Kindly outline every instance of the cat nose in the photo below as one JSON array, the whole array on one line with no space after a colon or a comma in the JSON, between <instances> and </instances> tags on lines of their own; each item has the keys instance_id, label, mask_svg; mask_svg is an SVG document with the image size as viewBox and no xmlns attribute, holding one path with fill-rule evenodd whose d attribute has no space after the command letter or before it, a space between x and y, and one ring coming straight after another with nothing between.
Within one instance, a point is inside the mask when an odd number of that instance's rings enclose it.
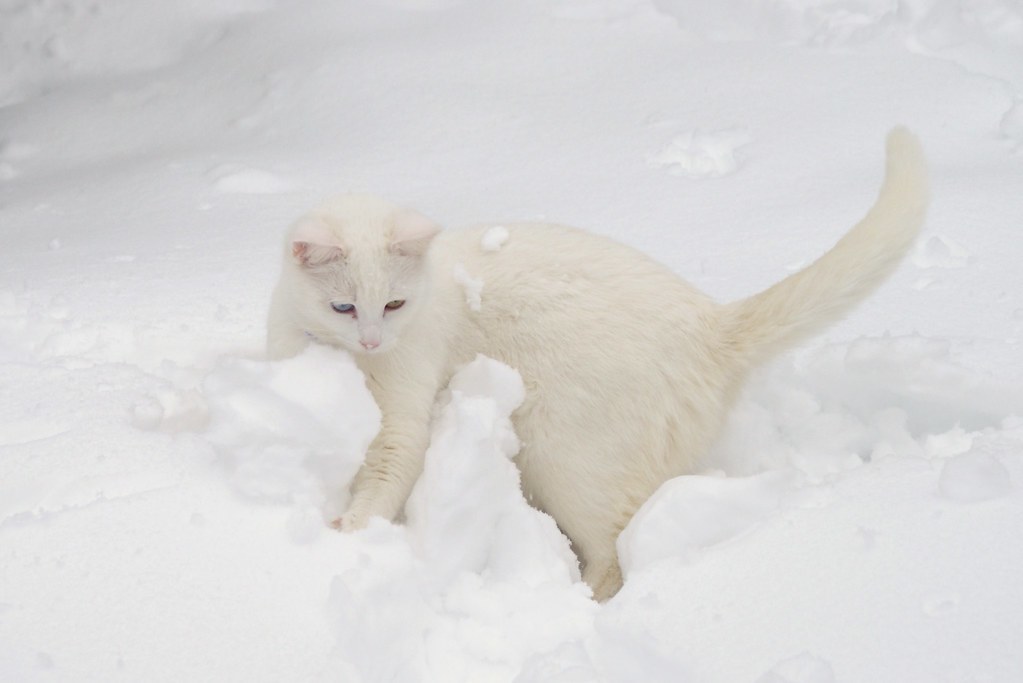
<instances>
[{"instance_id":1,"label":"cat nose","mask_svg":"<svg viewBox=\"0 0 1023 683\"><path fill-rule=\"evenodd\" d=\"M366 323L359 326L359 337L360 343L364 349L371 350L380 346L381 340L381 330L378 324Z\"/></svg>"}]
</instances>

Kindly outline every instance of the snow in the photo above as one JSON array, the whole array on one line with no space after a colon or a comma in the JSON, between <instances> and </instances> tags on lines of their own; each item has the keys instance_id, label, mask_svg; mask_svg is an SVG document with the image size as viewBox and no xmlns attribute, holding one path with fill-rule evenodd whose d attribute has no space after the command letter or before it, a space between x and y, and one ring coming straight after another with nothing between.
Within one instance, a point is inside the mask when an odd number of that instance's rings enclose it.
<instances>
[{"instance_id":1,"label":"snow","mask_svg":"<svg viewBox=\"0 0 1023 683\"><path fill-rule=\"evenodd\" d=\"M482 300L482 292L484 285L483 280L473 277L461 262L454 266L452 274L454 280L464 289L466 304L470 310L477 312L481 310Z\"/></svg>"},{"instance_id":2,"label":"snow","mask_svg":"<svg viewBox=\"0 0 1023 683\"><path fill-rule=\"evenodd\" d=\"M739 166L736 150L752 142L750 132L744 128L736 128L705 133L701 131L690 131L674 138L666 148L650 158L650 164L666 167L669 173L695 179L720 177L735 172Z\"/></svg>"},{"instance_id":3,"label":"snow","mask_svg":"<svg viewBox=\"0 0 1023 683\"><path fill-rule=\"evenodd\" d=\"M941 495L951 500L961 502L972 502L989 500L1010 495L1013 489L1009 472L997 457L986 453L971 451L951 457L944 462L939 479L939 488Z\"/></svg>"},{"instance_id":4,"label":"snow","mask_svg":"<svg viewBox=\"0 0 1023 683\"><path fill-rule=\"evenodd\" d=\"M488 251L492 252L500 250L509 237L509 233L506 227L497 225L488 228L484 233L481 239L481 247L484 251Z\"/></svg>"},{"instance_id":5,"label":"snow","mask_svg":"<svg viewBox=\"0 0 1023 683\"><path fill-rule=\"evenodd\" d=\"M1014 0L652 1L466 2L462 0L157 2L148 0L0 3L0 464L0 680L588 681L1023 681L1023 583L1023 366L1019 216L1023 214L1023 11ZM564 536L520 495L509 416L524 396L516 371L484 357L463 368L438 403L425 469L400 523L375 522L355 535L329 529L381 416L349 355L315 344L297 358L271 363L263 359L264 319L286 225L340 189L377 192L455 226L498 218L545 219L582 226L643 249L721 301L751 294L817 256L863 213L881 180L883 134L898 122L920 135L933 167L933 202L925 233L901 270L849 319L753 375L722 436L694 474L665 483L618 540L627 585L604 606L590 600ZM462 269L468 306L480 305L483 284ZM496 225L481 237L481 249L499 250L509 236Z\"/></svg>"},{"instance_id":6,"label":"snow","mask_svg":"<svg viewBox=\"0 0 1023 683\"><path fill-rule=\"evenodd\" d=\"M757 683L834 683L835 679L833 670L827 662L805 652L781 662L763 676L757 679Z\"/></svg>"},{"instance_id":7,"label":"snow","mask_svg":"<svg viewBox=\"0 0 1023 683\"><path fill-rule=\"evenodd\" d=\"M968 265L971 254L967 248L951 239L940 235L934 235L919 243L911 258L914 264L922 269L931 268L962 268Z\"/></svg>"},{"instance_id":8,"label":"snow","mask_svg":"<svg viewBox=\"0 0 1023 683\"><path fill-rule=\"evenodd\" d=\"M212 186L219 192L230 193L267 194L288 192L294 187L292 183L276 174L258 169L238 168L227 166L213 170L210 174L217 179Z\"/></svg>"}]
</instances>

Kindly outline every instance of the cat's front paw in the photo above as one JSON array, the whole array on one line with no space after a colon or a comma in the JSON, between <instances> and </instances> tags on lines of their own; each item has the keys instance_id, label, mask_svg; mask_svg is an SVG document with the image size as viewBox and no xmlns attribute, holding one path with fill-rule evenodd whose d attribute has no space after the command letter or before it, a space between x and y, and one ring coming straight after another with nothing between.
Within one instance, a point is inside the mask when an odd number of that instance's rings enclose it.
<instances>
[{"instance_id":1,"label":"cat's front paw","mask_svg":"<svg viewBox=\"0 0 1023 683\"><path fill-rule=\"evenodd\" d=\"M368 523L369 516L362 514L358 511L349 510L339 518L330 522L330 526L335 529L345 532L351 532L360 530L366 527Z\"/></svg>"},{"instance_id":2,"label":"cat's front paw","mask_svg":"<svg viewBox=\"0 0 1023 683\"><path fill-rule=\"evenodd\" d=\"M392 495L381 495L380 490L370 490L364 489L355 491L346 511L337 519L330 523L331 526L345 532L353 532L366 528L372 518L378 517L391 522L399 512L401 507L401 503L398 498Z\"/></svg>"}]
</instances>

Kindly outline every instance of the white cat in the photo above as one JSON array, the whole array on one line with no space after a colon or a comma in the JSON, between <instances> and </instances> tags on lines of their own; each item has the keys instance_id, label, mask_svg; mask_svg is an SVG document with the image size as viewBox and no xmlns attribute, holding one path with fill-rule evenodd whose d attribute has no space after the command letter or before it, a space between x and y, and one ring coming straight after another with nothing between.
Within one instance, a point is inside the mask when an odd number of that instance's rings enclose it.
<instances>
[{"instance_id":1,"label":"white cat","mask_svg":"<svg viewBox=\"0 0 1023 683\"><path fill-rule=\"evenodd\" d=\"M352 351L382 412L382 426L353 485L352 503L338 523L345 531L362 528L372 515L395 519L421 471L429 437L431 406L457 367L481 353L515 367L524 379L528 397L512 417L523 447L517 458L526 497L554 517L581 557L584 579L602 601L622 586L614 543L639 506L666 480L689 472L711 443L750 368L840 318L892 273L922 227L927 201L926 168L917 140L899 127L888 135L886 176L877 201L866 217L816 262L751 298L724 305L715 303L666 268L628 246L569 227L543 224L508 225L507 241L498 249L480 243L488 227L446 232L419 214L368 196L342 196L299 220L288 233L281 277L272 299L267 338L271 358L294 355L313 340ZM469 277L483 282L482 291L465 291Z\"/></svg>"}]
</instances>

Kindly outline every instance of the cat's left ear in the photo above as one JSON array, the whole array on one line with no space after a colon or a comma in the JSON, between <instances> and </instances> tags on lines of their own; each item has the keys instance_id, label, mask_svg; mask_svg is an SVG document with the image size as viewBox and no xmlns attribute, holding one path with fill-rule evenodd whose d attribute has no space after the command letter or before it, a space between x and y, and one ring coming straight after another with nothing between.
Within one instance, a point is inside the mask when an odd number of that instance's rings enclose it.
<instances>
[{"instance_id":1,"label":"cat's left ear","mask_svg":"<svg viewBox=\"0 0 1023 683\"><path fill-rule=\"evenodd\" d=\"M345 254L345 249L338 239L321 219L315 216L306 216L299 220L293 227L291 233L291 253L299 264L308 267L323 265L344 258Z\"/></svg>"},{"instance_id":2,"label":"cat's left ear","mask_svg":"<svg viewBox=\"0 0 1023 683\"><path fill-rule=\"evenodd\" d=\"M424 254L432 241L441 230L438 224L419 213L408 209L403 209L396 214L391 239L391 250L404 255L417 256Z\"/></svg>"}]
</instances>

